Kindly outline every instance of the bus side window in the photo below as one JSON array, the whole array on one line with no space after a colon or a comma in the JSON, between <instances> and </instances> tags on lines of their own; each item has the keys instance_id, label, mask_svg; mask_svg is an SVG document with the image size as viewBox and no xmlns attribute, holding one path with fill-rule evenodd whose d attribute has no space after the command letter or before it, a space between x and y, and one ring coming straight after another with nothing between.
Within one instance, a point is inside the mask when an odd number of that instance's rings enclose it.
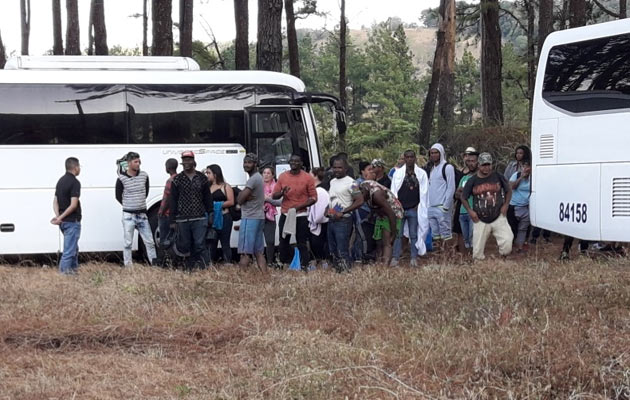
<instances>
[{"instance_id":1,"label":"bus side window","mask_svg":"<svg viewBox=\"0 0 630 400\"><path fill-rule=\"evenodd\" d=\"M1 84L0 91L0 144L98 144L102 143L115 144L125 143L126 121L124 91L122 85L108 85L30 84Z\"/></svg>"},{"instance_id":2,"label":"bus side window","mask_svg":"<svg viewBox=\"0 0 630 400\"><path fill-rule=\"evenodd\" d=\"M127 103L135 111L130 114L130 123L129 142L142 144L149 143L161 144L176 143L238 143L245 146L245 122L244 109L253 102L251 88L244 86L222 85L128 85Z\"/></svg>"}]
</instances>

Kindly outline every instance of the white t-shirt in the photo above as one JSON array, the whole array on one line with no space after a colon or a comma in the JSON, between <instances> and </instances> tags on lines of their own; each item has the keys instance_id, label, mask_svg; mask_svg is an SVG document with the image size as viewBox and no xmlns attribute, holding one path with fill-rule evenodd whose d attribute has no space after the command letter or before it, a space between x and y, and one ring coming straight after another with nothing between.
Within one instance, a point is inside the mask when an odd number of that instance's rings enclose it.
<instances>
[{"instance_id":1,"label":"white t-shirt","mask_svg":"<svg viewBox=\"0 0 630 400\"><path fill-rule=\"evenodd\" d=\"M340 179L335 178L330 181L330 190L329 188L330 201L329 205L332 210L337 206L337 210L340 211L348 207L354 202L352 197L354 189L353 190L354 179L348 176Z\"/></svg>"}]
</instances>

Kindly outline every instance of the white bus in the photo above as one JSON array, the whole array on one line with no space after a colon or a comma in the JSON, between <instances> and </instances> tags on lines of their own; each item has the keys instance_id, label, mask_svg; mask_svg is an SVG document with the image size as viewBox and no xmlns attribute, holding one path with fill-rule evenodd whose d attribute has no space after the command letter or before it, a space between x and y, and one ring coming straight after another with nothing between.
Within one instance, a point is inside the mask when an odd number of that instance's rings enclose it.
<instances>
[{"instance_id":1,"label":"white bus","mask_svg":"<svg viewBox=\"0 0 630 400\"><path fill-rule=\"evenodd\" d=\"M630 241L630 19L615 21L552 33L544 42L539 62L534 97L531 134L533 171L530 210L532 224L556 232L587 240L616 241Z\"/></svg>"},{"instance_id":2,"label":"white bus","mask_svg":"<svg viewBox=\"0 0 630 400\"><path fill-rule=\"evenodd\" d=\"M201 71L193 60L184 58L140 57L52 57L19 57L9 60L4 70L0 70L0 159L4 167L0 184L0 255L44 253L55 253L62 249L63 238L57 227L50 224L55 184L64 173L64 159L77 156L83 169L79 177L82 185L81 201L83 213L82 232L79 247L81 252L109 252L122 250L121 206L115 201L116 161L130 151L139 152L143 168L150 176L150 189L147 200L148 212L153 228L166 179L164 164L168 158L180 159L181 151L191 150L196 154L197 170L215 163L222 166L226 181L239 187L247 181L241 162L246 150L258 153L262 166L270 165L279 170L286 169L291 153L302 153L306 167L318 167L321 162L311 103L328 102L334 104L338 128L345 129L345 116L333 96L304 93L304 83L295 77L280 73L256 71ZM238 242L236 233L232 235L233 247Z\"/></svg>"}]
</instances>

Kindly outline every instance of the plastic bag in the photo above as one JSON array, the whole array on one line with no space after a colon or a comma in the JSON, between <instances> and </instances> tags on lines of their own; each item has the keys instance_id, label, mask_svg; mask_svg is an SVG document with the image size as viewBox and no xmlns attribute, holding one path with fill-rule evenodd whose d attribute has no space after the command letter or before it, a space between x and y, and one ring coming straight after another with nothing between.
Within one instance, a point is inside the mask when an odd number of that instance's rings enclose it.
<instances>
[{"instance_id":1,"label":"plastic bag","mask_svg":"<svg viewBox=\"0 0 630 400\"><path fill-rule=\"evenodd\" d=\"M290 264L289 269L292 270L301 270L300 255L299 249L296 247L294 251L294 256Z\"/></svg>"}]
</instances>

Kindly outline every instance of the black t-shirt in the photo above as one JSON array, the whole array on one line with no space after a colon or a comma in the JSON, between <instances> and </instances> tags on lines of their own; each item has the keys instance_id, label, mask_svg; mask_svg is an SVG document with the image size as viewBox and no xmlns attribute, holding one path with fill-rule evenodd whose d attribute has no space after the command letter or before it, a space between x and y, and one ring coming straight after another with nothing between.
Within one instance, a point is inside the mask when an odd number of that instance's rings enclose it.
<instances>
[{"instance_id":1,"label":"black t-shirt","mask_svg":"<svg viewBox=\"0 0 630 400\"><path fill-rule=\"evenodd\" d=\"M477 214L480 220L485 223L491 223L499 217L501 208L505 201L505 196L509 189L506 179L501 175L493 171L487 178L480 178L476 174L470 178L466 183L463 190L462 198L469 198L472 194L473 198L473 209Z\"/></svg>"},{"instance_id":2,"label":"black t-shirt","mask_svg":"<svg viewBox=\"0 0 630 400\"><path fill-rule=\"evenodd\" d=\"M397 196L401 204L405 210L409 209L414 208L418 205L420 201L419 194L419 182L414 172L410 174L406 174Z\"/></svg>"},{"instance_id":3,"label":"black t-shirt","mask_svg":"<svg viewBox=\"0 0 630 400\"><path fill-rule=\"evenodd\" d=\"M55 193L57 199L60 215L70 206L72 197L80 197L81 185L76 176L68 172L63 176L61 177L57 183ZM70 214L64 218L63 222L77 222L81 221L81 206L79 201L78 207Z\"/></svg>"},{"instance_id":4,"label":"black t-shirt","mask_svg":"<svg viewBox=\"0 0 630 400\"><path fill-rule=\"evenodd\" d=\"M386 175L384 175L381 179L377 180L378 183L384 186L389 189L391 189L391 179Z\"/></svg>"}]
</instances>

